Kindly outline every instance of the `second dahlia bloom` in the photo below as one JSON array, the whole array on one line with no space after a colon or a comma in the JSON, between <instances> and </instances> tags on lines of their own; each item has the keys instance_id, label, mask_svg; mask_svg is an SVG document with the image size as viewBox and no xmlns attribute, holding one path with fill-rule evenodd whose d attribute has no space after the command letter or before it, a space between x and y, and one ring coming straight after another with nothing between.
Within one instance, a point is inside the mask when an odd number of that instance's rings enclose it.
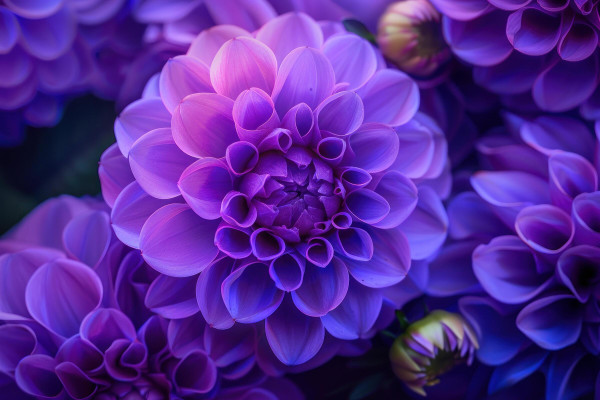
<instances>
[{"instance_id":1,"label":"second dahlia bloom","mask_svg":"<svg viewBox=\"0 0 600 400\"><path fill-rule=\"evenodd\" d=\"M449 45L458 57L476 66L474 70L475 81L493 92L508 95L530 93L538 107L547 111L564 111L584 104L584 110L598 114L598 78L600 70L598 44L600 21L599 9L596 1L568 0L555 1L545 0L477 0L471 1L431 0L444 16L444 34Z\"/></svg>"},{"instance_id":2,"label":"second dahlia bloom","mask_svg":"<svg viewBox=\"0 0 600 400\"><path fill-rule=\"evenodd\" d=\"M436 192L424 185L418 189L415 183L439 176L446 161L444 137L429 117L415 114L420 101L416 84L402 72L383 68L380 54L366 41L350 33L327 36L316 22L304 14L287 14L270 21L253 35L232 26L218 26L198 35L186 55L169 60L155 83L150 83L145 97L127 107L115 124L118 148L111 147L102 158L101 173L105 198L112 206L112 220L117 236L128 245L141 249L144 259L163 275L197 281L197 300L200 311L210 325L220 329L263 321L269 346L285 365L304 364L319 351L327 334L344 341L368 337L384 307L383 289L403 280L413 258L424 258L437 249L445 237L445 213Z\"/></svg>"}]
</instances>

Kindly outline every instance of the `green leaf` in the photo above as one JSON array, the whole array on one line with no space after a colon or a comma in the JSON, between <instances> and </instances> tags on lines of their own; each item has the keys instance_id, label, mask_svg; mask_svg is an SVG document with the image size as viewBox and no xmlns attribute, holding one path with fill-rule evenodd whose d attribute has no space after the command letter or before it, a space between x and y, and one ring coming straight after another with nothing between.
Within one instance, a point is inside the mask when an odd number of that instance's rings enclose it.
<instances>
[{"instance_id":1,"label":"green leaf","mask_svg":"<svg viewBox=\"0 0 600 400\"><path fill-rule=\"evenodd\" d=\"M361 37L370 42L374 45L377 46L376 38L375 37L362 22L354 19L343 19L342 23L344 27L348 32L353 33Z\"/></svg>"},{"instance_id":2,"label":"green leaf","mask_svg":"<svg viewBox=\"0 0 600 400\"><path fill-rule=\"evenodd\" d=\"M349 396L349 400L360 400L365 398L375 393L378 389L380 385L384 378L384 373L377 373L366 378L361 381L355 388Z\"/></svg>"}]
</instances>

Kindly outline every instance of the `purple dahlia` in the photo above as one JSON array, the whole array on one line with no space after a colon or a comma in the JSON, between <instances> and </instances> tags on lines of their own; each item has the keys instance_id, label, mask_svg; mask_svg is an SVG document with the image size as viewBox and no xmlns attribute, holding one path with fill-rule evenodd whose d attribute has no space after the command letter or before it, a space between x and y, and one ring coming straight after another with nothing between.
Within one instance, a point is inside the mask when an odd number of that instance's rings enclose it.
<instances>
[{"instance_id":1,"label":"purple dahlia","mask_svg":"<svg viewBox=\"0 0 600 400\"><path fill-rule=\"evenodd\" d=\"M455 249L459 259L453 294L470 294L459 301L461 312L470 321L480 340L479 361L495 368L488 386L490 396L539 372L546 376L546 399L576 398L593 395L600 371L597 356L600 352L600 231L598 223L600 214L600 193L598 183L600 141L582 121L564 116L543 116L533 119L523 119L507 113L505 127L493 129L476 144L481 164L485 169L470 176L471 189L458 194L450 201L448 208L451 241L445 252ZM472 254L472 271L465 256ZM436 280L448 275L439 270Z\"/></svg>"},{"instance_id":2,"label":"purple dahlia","mask_svg":"<svg viewBox=\"0 0 600 400\"><path fill-rule=\"evenodd\" d=\"M281 379L267 379L256 367L254 352L256 335L252 326L242 325L224 332L208 327L200 315L170 320L155 314L144 306L144 302L152 308L170 308L165 302L157 304L153 292L161 291L161 282L154 283L157 273L145 264L138 251L126 247L113 236L105 207L100 201L63 196L43 203L0 242L0 371L2 391L11 398L118 399L272 399L301 399L303 395L290 383Z\"/></svg>"},{"instance_id":3,"label":"purple dahlia","mask_svg":"<svg viewBox=\"0 0 600 400\"><path fill-rule=\"evenodd\" d=\"M197 305L210 326L226 330L238 323L263 325L267 343L281 362L290 366L311 360L330 336L344 341L370 337L374 328L393 318L385 288L393 288L406 276L412 259L424 259L437 250L446 236L446 213L430 181L440 175L446 163L446 144L442 133L430 118L416 113L420 97L415 83L402 72L384 68L380 54L366 41L352 34L325 35L317 23L305 14L297 13L276 17L252 35L237 27L218 26L205 31L194 40L187 54L168 61L157 80L150 81L144 97L126 108L115 123L117 145L104 152L100 168L104 197L112 207L112 224L118 237L128 245L140 249L145 260L160 273L175 280L197 284Z\"/></svg>"},{"instance_id":4,"label":"purple dahlia","mask_svg":"<svg viewBox=\"0 0 600 400\"><path fill-rule=\"evenodd\" d=\"M555 1L545 0L479 0L469 1L431 0L445 16L443 21L445 38L456 55L475 66L473 73L476 81L493 92L509 95L530 93L539 108L549 111L564 111L583 104L583 111L597 114L598 78L600 71L598 45L600 22L599 8L596 1L564 0Z\"/></svg>"}]
</instances>

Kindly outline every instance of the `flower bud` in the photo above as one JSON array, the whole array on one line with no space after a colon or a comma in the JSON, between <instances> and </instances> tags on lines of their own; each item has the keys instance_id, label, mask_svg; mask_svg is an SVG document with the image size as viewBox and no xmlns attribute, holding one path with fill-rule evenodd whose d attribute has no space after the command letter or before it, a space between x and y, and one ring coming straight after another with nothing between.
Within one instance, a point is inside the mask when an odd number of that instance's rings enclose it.
<instances>
[{"instance_id":1,"label":"flower bud","mask_svg":"<svg viewBox=\"0 0 600 400\"><path fill-rule=\"evenodd\" d=\"M412 390L421 395L425 396L424 387L439 384L439 376L465 361L470 365L478 345L476 335L461 316L441 310L437 310L432 312L424 318L410 325L403 334L396 338L390 351L390 359L394 374Z\"/></svg>"},{"instance_id":2,"label":"flower bud","mask_svg":"<svg viewBox=\"0 0 600 400\"><path fill-rule=\"evenodd\" d=\"M400 69L410 74L424 77L432 74L450 58L450 51L445 42L441 30L441 16L428 0L406 0L391 4L381 18L378 25L377 41L383 54Z\"/></svg>"}]
</instances>

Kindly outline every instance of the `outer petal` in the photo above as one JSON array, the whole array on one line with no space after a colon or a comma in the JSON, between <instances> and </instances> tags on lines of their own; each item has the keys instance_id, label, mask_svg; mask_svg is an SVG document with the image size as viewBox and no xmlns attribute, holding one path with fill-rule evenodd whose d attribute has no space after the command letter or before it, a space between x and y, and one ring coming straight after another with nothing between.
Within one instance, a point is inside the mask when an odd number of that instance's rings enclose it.
<instances>
[{"instance_id":1,"label":"outer petal","mask_svg":"<svg viewBox=\"0 0 600 400\"><path fill-rule=\"evenodd\" d=\"M68 337L76 334L83 319L88 313L100 305L102 297L102 283L96 274L87 266L78 262L69 260L56 260L48 263L39 268L31 277L27 286L25 295L28 310L34 319L51 331L61 336Z\"/></svg>"},{"instance_id":2,"label":"outer petal","mask_svg":"<svg viewBox=\"0 0 600 400\"><path fill-rule=\"evenodd\" d=\"M526 306L519 314L516 321L518 328L528 337L541 347L550 350L558 350L574 343L578 340L581 331L582 323L582 308L580 304L573 296L567 295L556 295L542 298Z\"/></svg>"},{"instance_id":3,"label":"outer petal","mask_svg":"<svg viewBox=\"0 0 600 400\"><path fill-rule=\"evenodd\" d=\"M552 203L568 211L571 209L572 200L581 193L595 192L598 187L598 175L595 168L591 163L581 156L573 153L560 152L551 156L548 160L548 166L550 178L550 192Z\"/></svg>"},{"instance_id":4,"label":"outer petal","mask_svg":"<svg viewBox=\"0 0 600 400\"><path fill-rule=\"evenodd\" d=\"M537 118L533 121L524 123L520 130L520 136L526 143L538 151L549 156L556 152L556 150L561 150L578 154L591 161L593 160L593 152L595 145L595 140L593 135L583 122L577 119L561 116L548 115Z\"/></svg>"},{"instance_id":5,"label":"outer petal","mask_svg":"<svg viewBox=\"0 0 600 400\"><path fill-rule=\"evenodd\" d=\"M112 308L100 308L87 315L81 324L80 331L81 338L94 344L100 351L105 352L112 345L115 340L122 339L129 341L133 341L136 336L136 330L133 324L128 317L119 310Z\"/></svg>"},{"instance_id":6,"label":"outer petal","mask_svg":"<svg viewBox=\"0 0 600 400\"><path fill-rule=\"evenodd\" d=\"M170 203L170 201L157 199L149 195L142 189L138 183L134 181L125 188L119 195L116 200L111 214L112 226L118 239L127 245L134 248L139 249L140 245L140 233L143 226L147 219L159 208Z\"/></svg>"},{"instance_id":7,"label":"outer petal","mask_svg":"<svg viewBox=\"0 0 600 400\"><path fill-rule=\"evenodd\" d=\"M116 143L105 150L101 157L98 172L101 185L103 198L109 207L113 207L117 197L123 190L127 186L135 179L131 171L128 161L121 153Z\"/></svg>"},{"instance_id":8,"label":"outer petal","mask_svg":"<svg viewBox=\"0 0 600 400\"><path fill-rule=\"evenodd\" d=\"M68 223L63 232L63 240L64 248L71 257L93 268L97 267L103 259L107 252L112 239L112 232L110 226L109 215L103 211L97 211L89 214L79 216L73 219Z\"/></svg>"},{"instance_id":9,"label":"outer petal","mask_svg":"<svg viewBox=\"0 0 600 400\"><path fill-rule=\"evenodd\" d=\"M365 122L377 122L396 126L401 125L409 121L415 114L419 106L419 90L417 84L409 77L405 74L399 71L390 69L382 69L374 74L364 86L357 90L358 95L362 98L365 110Z\"/></svg>"},{"instance_id":10,"label":"outer petal","mask_svg":"<svg viewBox=\"0 0 600 400\"><path fill-rule=\"evenodd\" d=\"M363 286L352 279L346 296L340 305L326 315L321 317L322 322L329 333L338 339L351 340L364 337L376 321L382 306L382 296L380 291Z\"/></svg>"},{"instance_id":11,"label":"outer petal","mask_svg":"<svg viewBox=\"0 0 600 400\"><path fill-rule=\"evenodd\" d=\"M171 319L185 318L198 312L198 305L196 299L196 277L192 277L176 278L164 275L160 275L152 283L148 289L145 299L145 305L154 312L166 318Z\"/></svg>"},{"instance_id":12,"label":"outer petal","mask_svg":"<svg viewBox=\"0 0 600 400\"><path fill-rule=\"evenodd\" d=\"M167 61L161 72L159 82L160 94L163 101L168 110L172 113L182 100L188 95L195 93L213 92L210 80L210 72L208 66L192 57L183 55L174 57Z\"/></svg>"},{"instance_id":13,"label":"outer petal","mask_svg":"<svg viewBox=\"0 0 600 400\"><path fill-rule=\"evenodd\" d=\"M272 314L277 309L283 298L284 292L276 288L268 273L268 266L259 262L254 262L240 267L234 271L223 281L222 288L222 294L225 304L231 315L236 321L244 323L252 323L260 321Z\"/></svg>"},{"instance_id":14,"label":"outer petal","mask_svg":"<svg viewBox=\"0 0 600 400\"><path fill-rule=\"evenodd\" d=\"M65 53L71 46L76 36L77 30L77 21L70 7L62 7L59 11L48 17L40 20L22 18L19 20L21 29L21 44L29 53L42 60L51 60L56 58Z\"/></svg>"},{"instance_id":15,"label":"outer petal","mask_svg":"<svg viewBox=\"0 0 600 400\"><path fill-rule=\"evenodd\" d=\"M271 20L264 25L256 34L256 38L271 48L279 64L292 50L300 47L308 47L317 49L321 48L323 41L323 34L319 25L310 17L303 13L287 13Z\"/></svg>"},{"instance_id":16,"label":"outer petal","mask_svg":"<svg viewBox=\"0 0 600 400\"><path fill-rule=\"evenodd\" d=\"M5 324L0 327L0 341L1 345L0 356L0 371L10 376L14 374L15 369L20 361L25 357L31 354L36 350L37 344L37 339L34 332L30 328L25 325L17 324Z\"/></svg>"},{"instance_id":17,"label":"outer petal","mask_svg":"<svg viewBox=\"0 0 600 400\"><path fill-rule=\"evenodd\" d=\"M562 33L562 25L566 22L561 14L555 15L533 7L524 7L508 16L506 32L508 40L512 43L515 49L524 54L532 56L538 56L546 54L553 50L557 45Z\"/></svg>"},{"instance_id":18,"label":"outer petal","mask_svg":"<svg viewBox=\"0 0 600 400\"><path fill-rule=\"evenodd\" d=\"M46 398L54 398L60 395L63 390L63 386L54 371L57 362L49 356L40 354L26 356L19 364L15 372L15 379L20 389L33 396L40 396Z\"/></svg>"},{"instance_id":19,"label":"outer petal","mask_svg":"<svg viewBox=\"0 0 600 400\"><path fill-rule=\"evenodd\" d=\"M476 18L487 12L490 8L489 2L484 0L432 0L432 2L440 12L449 17L458 20L471 20Z\"/></svg>"},{"instance_id":20,"label":"outer petal","mask_svg":"<svg viewBox=\"0 0 600 400\"><path fill-rule=\"evenodd\" d=\"M203 31L193 40L187 53L189 55L202 61L208 66L210 66L216 54L223 44L232 38L242 36L251 37L250 33L240 27L232 25L217 25ZM188 0L183 1L188 2Z\"/></svg>"},{"instance_id":21,"label":"outer petal","mask_svg":"<svg viewBox=\"0 0 600 400\"><path fill-rule=\"evenodd\" d=\"M221 294L221 287L223 282L229 275L233 266L234 260L227 257L218 259L214 262L199 276L196 291L196 295L198 304L203 317L210 326L219 329L227 329L234 325L234 321L226 307Z\"/></svg>"},{"instance_id":22,"label":"outer petal","mask_svg":"<svg viewBox=\"0 0 600 400\"><path fill-rule=\"evenodd\" d=\"M347 34L345 35L336 35L328 39L323 46L323 53L329 58L334 70L337 83L346 82L349 84L348 90L356 89L368 81L375 72L377 68L377 60L375 51L370 43L356 35Z\"/></svg>"},{"instance_id":23,"label":"outer petal","mask_svg":"<svg viewBox=\"0 0 600 400\"><path fill-rule=\"evenodd\" d=\"M364 110L362 102L359 96L352 92L339 92L329 97L320 104L315 111L315 117L319 130L327 132L339 136L345 136L350 134L358 129L363 121Z\"/></svg>"},{"instance_id":24,"label":"outer petal","mask_svg":"<svg viewBox=\"0 0 600 400\"><path fill-rule=\"evenodd\" d=\"M283 117L288 110L300 103L305 103L313 110L334 91L335 79L335 74L330 62L321 51L311 48L301 47L290 52L283 60L280 66L272 95L278 114Z\"/></svg>"},{"instance_id":25,"label":"outer petal","mask_svg":"<svg viewBox=\"0 0 600 400\"><path fill-rule=\"evenodd\" d=\"M316 317L322 316L334 309L341 303L347 293L349 282L348 270L343 261L335 256L327 267L323 268L308 264L303 277L302 285L292 293L292 298L297 308L303 313L309 316Z\"/></svg>"},{"instance_id":26,"label":"outer petal","mask_svg":"<svg viewBox=\"0 0 600 400\"><path fill-rule=\"evenodd\" d=\"M361 168L371 173L382 172L391 166L398 156L399 146L398 134L391 128L382 124L372 124L364 124L349 137L348 143L354 157L351 163L352 166Z\"/></svg>"},{"instance_id":27,"label":"outer petal","mask_svg":"<svg viewBox=\"0 0 600 400\"><path fill-rule=\"evenodd\" d=\"M254 39L243 37L238 37L225 43L216 54L210 69L210 75L212 84L217 93L234 99L244 90L256 87L268 93L272 92L277 72L277 61L272 51L264 44Z\"/></svg>"},{"instance_id":28,"label":"outer petal","mask_svg":"<svg viewBox=\"0 0 600 400\"><path fill-rule=\"evenodd\" d=\"M233 101L221 95L209 93L202 93L189 95L183 100L174 112L171 126L174 140L181 150L190 155L197 158L208 157L224 157L227 146L238 139L232 117Z\"/></svg>"},{"instance_id":29,"label":"outer petal","mask_svg":"<svg viewBox=\"0 0 600 400\"><path fill-rule=\"evenodd\" d=\"M141 231L140 238L140 249L145 260L158 271L166 275L177 277L182 277L194 275L206 268L214 259L219 251L213 243L214 235L218 225L218 221L210 221L200 218L187 205L177 204L169 204L159 209L148 218Z\"/></svg>"},{"instance_id":30,"label":"outer petal","mask_svg":"<svg viewBox=\"0 0 600 400\"><path fill-rule=\"evenodd\" d=\"M166 128L171 126L171 115L165 107L160 98L149 98L147 99L141 99L127 106L121 113L115 122L115 134L118 146L125 157L127 157L130 149L134 142L146 133L155 129L162 128Z\"/></svg>"},{"instance_id":31,"label":"outer petal","mask_svg":"<svg viewBox=\"0 0 600 400\"><path fill-rule=\"evenodd\" d=\"M314 357L320 349L323 343L325 333L322 322L319 318L310 317L303 314L298 311L290 299L286 298L277 310L265 320L265 333L270 346L274 353L280 361L287 365L297 365L302 364Z\"/></svg>"},{"instance_id":32,"label":"outer petal","mask_svg":"<svg viewBox=\"0 0 600 400\"><path fill-rule=\"evenodd\" d=\"M516 232L523 241L536 251L546 254L558 254L567 248L573 239L574 235L574 227L571 217L559 208L549 205L537 205L525 208L518 213L515 223Z\"/></svg>"}]
</instances>

